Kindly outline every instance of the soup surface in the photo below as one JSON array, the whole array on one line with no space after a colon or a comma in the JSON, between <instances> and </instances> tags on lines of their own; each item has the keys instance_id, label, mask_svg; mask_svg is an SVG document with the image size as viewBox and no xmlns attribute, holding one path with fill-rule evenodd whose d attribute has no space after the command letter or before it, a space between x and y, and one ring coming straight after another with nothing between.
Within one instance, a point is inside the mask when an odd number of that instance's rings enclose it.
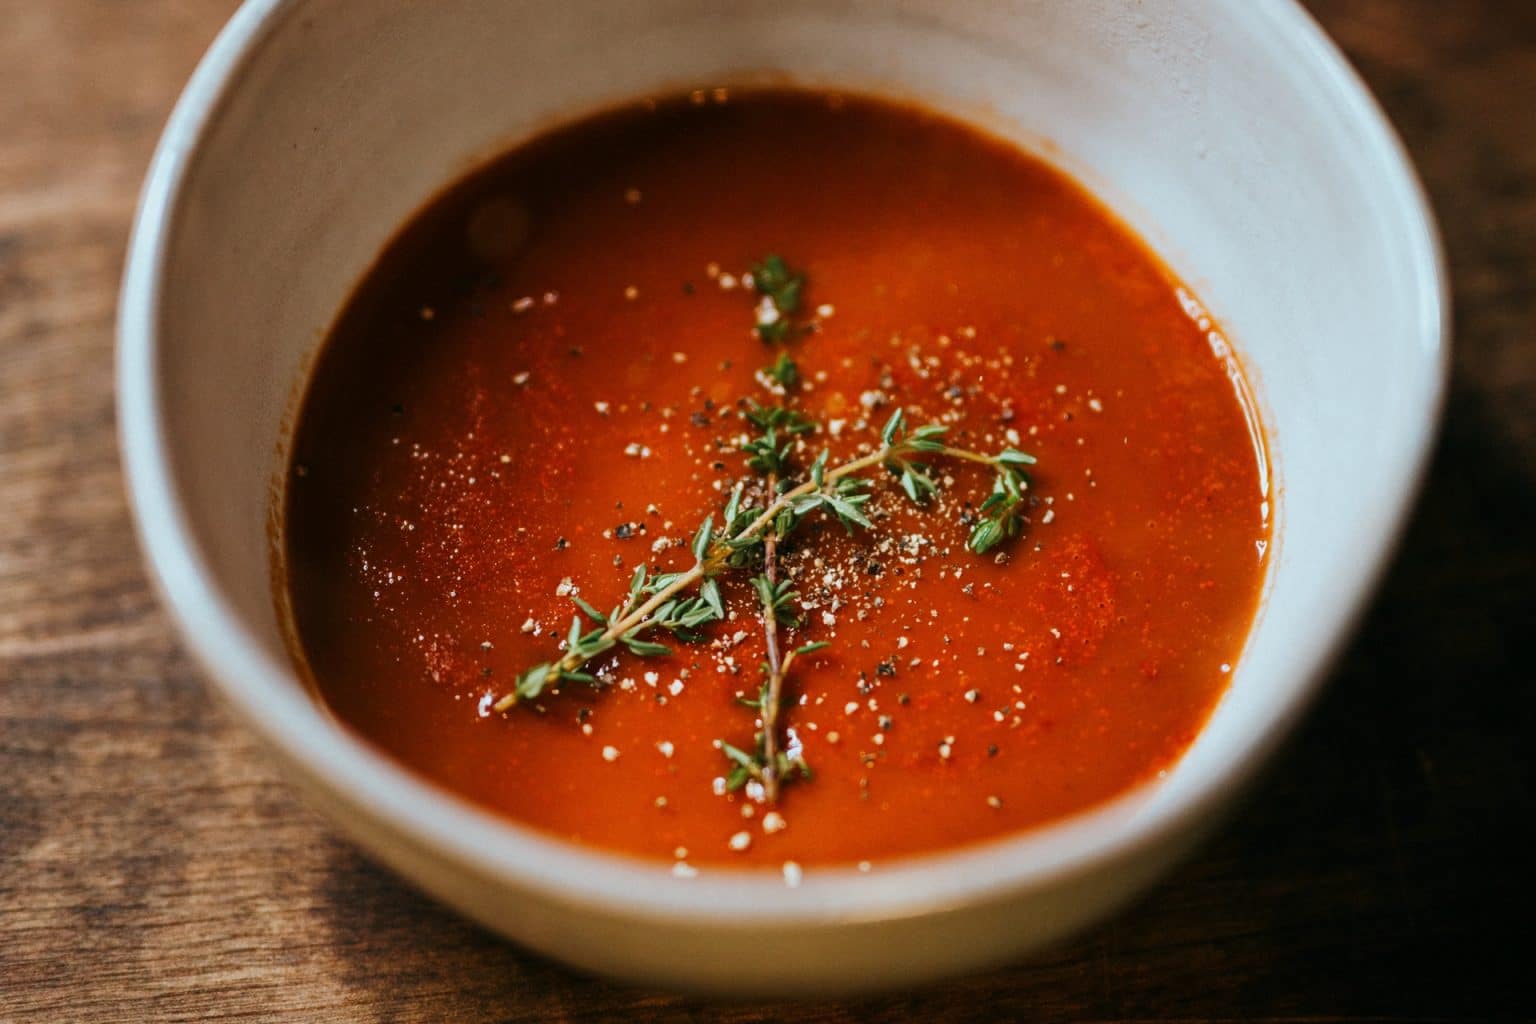
<instances>
[{"instance_id":1,"label":"soup surface","mask_svg":"<svg viewBox=\"0 0 1536 1024\"><path fill-rule=\"evenodd\" d=\"M394 240L342 315L316 366L294 440L281 555L300 659L339 720L430 780L521 822L584 844L694 866L868 864L1020 831L1099 803L1165 771L1193 739L1227 685L1258 603L1268 536L1265 469L1237 366L1195 300L1124 226L1060 172L958 123L914 109L819 93L712 91L615 111L544 136L502 158L436 200ZM771 553L775 580L789 595L777 633L776 801L766 790L754 743L768 639L759 591L769 552L744 542L735 568L718 565L729 497L759 509L806 478L825 450L824 489L853 499L804 509ZM689 643L656 629L574 666L599 684L526 671L561 658L578 596L603 612L625 603L638 566L648 593L695 566L695 532L713 517L711 596L694 579L676 595L708 610ZM771 481L741 449L777 414ZM977 457L899 448L923 424L947 427L937 442ZM871 453L863 490L839 491L827 474ZM901 465L914 466L938 493L904 494ZM982 504L1004 475L1018 499ZM887 449L881 431L899 408L906 422Z\"/></svg>"}]
</instances>

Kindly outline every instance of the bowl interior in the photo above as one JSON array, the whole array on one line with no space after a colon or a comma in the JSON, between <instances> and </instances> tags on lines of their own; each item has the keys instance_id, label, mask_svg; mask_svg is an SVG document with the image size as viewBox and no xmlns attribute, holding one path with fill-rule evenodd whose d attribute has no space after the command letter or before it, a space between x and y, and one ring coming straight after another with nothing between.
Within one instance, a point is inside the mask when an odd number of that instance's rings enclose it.
<instances>
[{"instance_id":1,"label":"bowl interior","mask_svg":"<svg viewBox=\"0 0 1536 1024\"><path fill-rule=\"evenodd\" d=\"M340 306L388 237L439 188L486 157L560 120L645 94L699 84L788 81L915 99L1012 139L1077 176L1141 233L1187 281L1231 340L1255 390L1274 461L1276 536L1266 601L1228 696L1179 766L1105 827L1124 833L1249 767L1290 720L1360 602L1398 526L1434 425L1442 371L1441 298L1432 228L1395 142L1345 69L1289 3L1142 2L781 0L776 4L724 5L708 0L417 3L271 0L247 4L194 82L154 170L124 298L124 438L143 530L159 575L192 640L238 705L270 711L257 725L297 760L315 757L316 739L351 759L368 756L311 707L288 663L272 597L271 514L281 478L285 437L309 363Z\"/></svg>"}]
</instances>

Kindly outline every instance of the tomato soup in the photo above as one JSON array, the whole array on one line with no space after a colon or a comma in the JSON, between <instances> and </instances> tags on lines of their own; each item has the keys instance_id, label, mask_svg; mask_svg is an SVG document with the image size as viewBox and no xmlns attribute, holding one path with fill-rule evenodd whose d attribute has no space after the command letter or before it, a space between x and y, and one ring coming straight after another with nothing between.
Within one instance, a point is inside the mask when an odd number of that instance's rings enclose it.
<instances>
[{"instance_id":1,"label":"tomato soup","mask_svg":"<svg viewBox=\"0 0 1536 1024\"><path fill-rule=\"evenodd\" d=\"M431 203L390 244L341 315L315 366L293 442L279 561L299 661L339 721L422 776L508 818L578 844L669 862L680 876L713 866L860 866L1011 834L1091 807L1159 776L1186 750L1228 685L1258 605L1269 533L1263 447L1236 363L1196 300L1129 230L1073 181L1036 159L942 116L875 100L795 91L704 91L609 112L537 138L482 169Z\"/></svg>"}]
</instances>

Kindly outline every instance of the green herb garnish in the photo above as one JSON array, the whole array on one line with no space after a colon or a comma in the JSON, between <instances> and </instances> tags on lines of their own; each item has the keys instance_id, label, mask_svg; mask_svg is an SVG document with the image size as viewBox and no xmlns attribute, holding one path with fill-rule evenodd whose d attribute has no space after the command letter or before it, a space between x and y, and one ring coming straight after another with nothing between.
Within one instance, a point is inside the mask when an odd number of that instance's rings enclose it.
<instances>
[{"instance_id":1,"label":"green herb garnish","mask_svg":"<svg viewBox=\"0 0 1536 1024\"><path fill-rule=\"evenodd\" d=\"M726 781L729 791L759 784L755 798L774 804L784 783L813 777L797 744L789 743L780 723L790 671L796 660L829 647L825 641L810 642L781 654L779 629L801 627L799 595L789 580L779 578L778 547L813 514L829 515L851 532L877 529L864 510L880 477L893 478L911 501L922 507L940 492L930 465L940 458L987 464L994 472L993 488L981 504L965 544L981 555L1021 533L1033 457L1012 447L991 455L946 444L947 426L929 423L909 430L904 410L898 408L883 426L876 450L834 465L825 447L806 465L795 456L819 425L788 403L800 380L799 366L782 351L764 374L784 391L784 402L773 406L748 402L740 416L757 431L740 445L749 469L762 478L760 509L744 501L745 485L737 483L722 509L718 529L713 514L700 524L689 547L695 563L681 572L651 573L644 565L633 571L626 598L606 614L573 593L576 609L560 658L532 666L517 677L513 689L493 705L502 712L562 681L607 686L607 674L589 663L620 648L641 658L669 656L673 649L657 637L664 633L682 644L703 641L706 627L728 616L717 578L728 572L749 572L765 637L763 680L755 698L740 701L757 712L757 729L748 748L721 740L716 743L731 766ZM789 317L799 309L806 275L790 271L780 256L770 255L752 269L753 284L760 297L758 335L767 343L783 342L795 333Z\"/></svg>"}]
</instances>

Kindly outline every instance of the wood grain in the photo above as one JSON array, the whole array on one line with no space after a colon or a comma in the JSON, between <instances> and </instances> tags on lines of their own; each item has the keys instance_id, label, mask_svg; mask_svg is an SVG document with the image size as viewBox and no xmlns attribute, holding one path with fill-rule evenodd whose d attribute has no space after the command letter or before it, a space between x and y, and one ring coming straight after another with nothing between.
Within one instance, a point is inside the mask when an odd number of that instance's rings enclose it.
<instances>
[{"instance_id":1,"label":"wood grain","mask_svg":"<svg viewBox=\"0 0 1536 1024\"><path fill-rule=\"evenodd\" d=\"M1536 1016L1529 947L1533 713L1536 700L1536 192L1536 4L1486 0L1316 0L1311 6L1370 81L1415 153L1444 226L1458 298L1456 368L1445 431L1420 511L1385 587L1320 706L1251 802L1217 839L1131 912L1026 964L894 997L785 1007L708 1004L575 976L477 930L365 862L290 792L246 735L212 702L147 588L125 510L112 421L111 320L132 205L155 135L197 57L234 6L227 0L0 0L0 643L0 1020L122 1021L314 1019L395 1021L776 1020L1488 1020Z\"/></svg>"}]
</instances>

